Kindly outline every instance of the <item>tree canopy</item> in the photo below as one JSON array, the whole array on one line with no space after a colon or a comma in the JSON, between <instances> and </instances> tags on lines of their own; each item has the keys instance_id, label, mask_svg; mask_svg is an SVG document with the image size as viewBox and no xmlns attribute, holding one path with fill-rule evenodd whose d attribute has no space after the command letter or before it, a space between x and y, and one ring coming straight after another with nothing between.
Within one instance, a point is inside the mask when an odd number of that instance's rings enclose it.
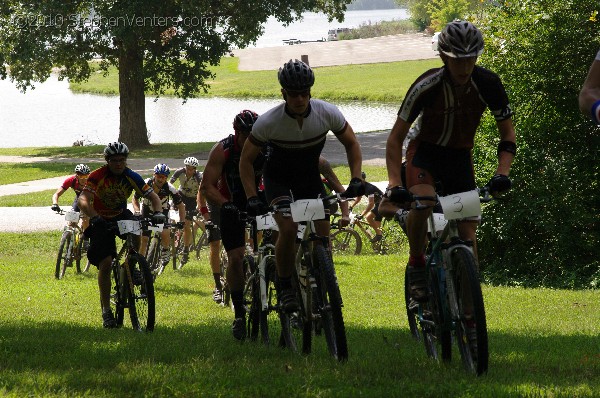
<instances>
[{"instance_id":1,"label":"tree canopy","mask_svg":"<svg viewBox=\"0 0 600 398\"><path fill-rule=\"evenodd\" d=\"M206 0L190 1L168 0L48 0L37 2L5 0L0 5L0 79L10 78L22 91L46 80L54 68L58 68L59 78L80 81L87 79L92 72L90 61L97 60L99 68L106 72L111 64L119 68L120 100L120 128L119 139L134 147L148 145L148 140L145 122L144 91L148 89L160 94L170 87L182 99L192 98L208 88L208 83L212 76L208 67L219 63L220 59L234 47L244 47L256 40L264 31L263 25L271 15L285 24L300 18L305 11L323 11L331 18L341 19L346 6L351 0L285 0L239 1Z\"/></svg>"}]
</instances>

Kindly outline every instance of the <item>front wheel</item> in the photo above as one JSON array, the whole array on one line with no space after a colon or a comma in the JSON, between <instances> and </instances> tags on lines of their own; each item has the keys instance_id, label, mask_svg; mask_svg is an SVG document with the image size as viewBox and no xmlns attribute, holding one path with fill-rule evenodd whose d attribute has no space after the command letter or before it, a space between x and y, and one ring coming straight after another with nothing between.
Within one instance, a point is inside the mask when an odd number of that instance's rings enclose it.
<instances>
[{"instance_id":1,"label":"front wheel","mask_svg":"<svg viewBox=\"0 0 600 398\"><path fill-rule=\"evenodd\" d=\"M330 236L332 251L334 253L349 255L353 254L356 255L360 254L362 247L362 240L359 234L355 231L351 229L341 229L332 233Z\"/></svg>"},{"instance_id":2,"label":"front wheel","mask_svg":"<svg viewBox=\"0 0 600 398\"><path fill-rule=\"evenodd\" d=\"M315 278L317 282L317 309L321 319L330 354L335 357L339 361L346 361L348 358L348 351L346 333L342 311L343 303L333 262L330 253L322 246L318 245L314 247L315 257L317 263L315 269Z\"/></svg>"},{"instance_id":3,"label":"front wheel","mask_svg":"<svg viewBox=\"0 0 600 398\"><path fill-rule=\"evenodd\" d=\"M61 279L65 276L66 269L69 265L70 261L70 257L69 248L71 245L72 233L68 231L64 231L60 242L59 249L56 262L55 273L55 279Z\"/></svg>"},{"instance_id":4,"label":"front wheel","mask_svg":"<svg viewBox=\"0 0 600 398\"><path fill-rule=\"evenodd\" d=\"M458 247L451 252L451 259L454 271L453 277L458 313L453 315L456 321L455 329L457 342L464 366L469 371L475 374L480 375L487 372L489 352L485 310L479 277L474 256L469 250L463 247Z\"/></svg>"},{"instance_id":5,"label":"front wheel","mask_svg":"<svg viewBox=\"0 0 600 398\"><path fill-rule=\"evenodd\" d=\"M153 281L153 277L145 258L137 253L132 253L128 258L129 273L125 281L127 284L129 313L132 325L135 330L150 332L154 330L155 322L155 299Z\"/></svg>"}]
</instances>

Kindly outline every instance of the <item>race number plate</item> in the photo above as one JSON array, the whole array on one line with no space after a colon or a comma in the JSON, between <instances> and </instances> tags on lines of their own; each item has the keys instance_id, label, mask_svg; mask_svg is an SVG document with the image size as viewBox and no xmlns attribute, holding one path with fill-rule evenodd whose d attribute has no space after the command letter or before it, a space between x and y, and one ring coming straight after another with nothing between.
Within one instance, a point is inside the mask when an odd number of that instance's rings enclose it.
<instances>
[{"instance_id":1,"label":"race number plate","mask_svg":"<svg viewBox=\"0 0 600 398\"><path fill-rule=\"evenodd\" d=\"M258 230L267 230L269 229L278 231L278 228L276 223L273 217L272 213L267 213L267 214L259 216L256 217L257 229Z\"/></svg>"},{"instance_id":2,"label":"race number plate","mask_svg":"<svg viewBox=\"0 0 600 398\"><path fill-rule=\"evenodd\" d=\"M481 207L479 193L476 189L471 191L464 192L441 197L439 197L439 202L442 207L445 218L448 220L480 216L481 214Z\"/></svg>"},{"instance_id":3,"label":"race number plate","mask_svg":"<svg viewBox=\"0 0 600 398\"><path fill-rule=\"evenodd\" d=\"M323 202L321 199L303 199L293 202L290 206L292 215L292 219L296 222L300 222L307 221L325 219L325 212Z\"/></svg>"},{"instance_id":4,"label":"race number plate","mask_svg":"<svg viewBox=\"0 0 600 398\"><path fill-rule=\"evenodd\" d=\"M134 220L118 220L117 223L119 229L119 233L121 234L132 233L130 234L140 235L142 234L142 230L140 221Z\"/></svg>"}]
</instances>

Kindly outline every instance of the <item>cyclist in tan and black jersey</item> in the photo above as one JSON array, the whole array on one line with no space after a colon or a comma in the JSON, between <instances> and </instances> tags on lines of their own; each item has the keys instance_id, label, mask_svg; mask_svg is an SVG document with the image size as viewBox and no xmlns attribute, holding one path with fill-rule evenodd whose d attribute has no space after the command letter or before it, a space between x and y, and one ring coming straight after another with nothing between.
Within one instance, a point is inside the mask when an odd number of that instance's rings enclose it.
<instances>
[{"instance_id":1,"label":"cyclist in tan and black jersey","mask_svg":"<svg viewBox=\"0 0 600 398\"><path fill-rule=\"evenodd\" d=\"M186 213L183 237L184 237L184 247L181 260L182 264L188 263L189 255L189 249L192 242L192 223L193 217L196 211L198 202L202 200L198 198L199 192L199 188L202 178L202 173L198 171L199 161L194 157L187 157L184 161L184 167L176 170L171 177L169 182L173 184L179 179L179 186L178 191L185 206Z\"/></svg>"},{"instance_id":2,"label":"cyclist in tan and black jersey","mask_svg":"<svg viewBox=\"0 0 600 398\"><path fill-rule=\"evenodd\" d=\"M472 159L472 151L475 133L485 109L489 109L495 118L500 137L498 148L498 166L489 183L491 194L498 194L510 189L511 181L508 177L512 161L516 153L515 132L511 118L512 114L507 95L499 77L494 72L475 65L478 57L483 51L484 44L481 32L470 22L457 20L447 24L439 36L438 47L444 66L427 71L414 82L407 93L398 113L398 117L388 138L386 152L389 187L379 209L386 217L391 215L399 208L392 203L405 204L410 201L410 193L425 196L435 196L435 183L440 182L444 195L472 190L476 187ZM426 299L425 251L426 220L431 210L413 210L409 214L407 223L410 252L407 274L412 298L416 300ZM417 135L409 143L406 155L406 188L401 179L402 145L412 123L421 116ZM465 219L458 224L461 238L472 241L476 253L475 238L479 219Z\"/></svg>"}]
</instances>

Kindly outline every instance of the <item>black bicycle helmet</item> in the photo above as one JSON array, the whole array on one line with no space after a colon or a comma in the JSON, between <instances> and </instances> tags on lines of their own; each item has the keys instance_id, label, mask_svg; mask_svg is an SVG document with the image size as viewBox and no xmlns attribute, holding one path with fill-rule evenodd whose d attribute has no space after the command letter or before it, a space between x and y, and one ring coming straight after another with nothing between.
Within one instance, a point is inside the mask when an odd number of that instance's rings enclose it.
<instances>
[{"instance_id":1,"label":"black bicycle helmet","mask_svg":"<svg viewBox=\"0 0 600 398\"><path fill-rule=\"evenodd\" d=\"M121 142L112 142L107 145L104 150L104 155L107 160L112 156L115 155L123 155L127 156L129 154L129 150L126 144L125 144Z\"/></svg>"},{"instance_id":2,"label":"black bicycle helmet","mask_svg":"<svg viewBox=\"0 0 600 398\"><path fill-rule=\"evenodd\" d=\"M290 60L281 67L278 72L278 79L281 86L285 89L300 91L310 89L313 85L315 80L313 71L308 64L296 59L294 60Z\"/></svg>"},{"instance_id":3,"label":"black bicycle helmet","mask_svg":"<svg viewBox=\"0 0 600 398\"><path fill-rule=\"evenodd\" d=\"M479 29L470 22L461 20L455 20L446 24L438 38L438 50L448 56L455 58L477 57L482 54L484 47L483 37Z\"/></svg>"},{"instance_id":4,"label":"black bicycle helmet","mask_svg":"<svg viewBox=\"0 0 600 398\"><path fill-rule=\"evenodd\" d=\"M258 117L257 113L250 110L244 110L235 116L233 123L233 127L236 132L242 131L245 132L251 132L252 128Z\"/></svg>"}]
</instances>

